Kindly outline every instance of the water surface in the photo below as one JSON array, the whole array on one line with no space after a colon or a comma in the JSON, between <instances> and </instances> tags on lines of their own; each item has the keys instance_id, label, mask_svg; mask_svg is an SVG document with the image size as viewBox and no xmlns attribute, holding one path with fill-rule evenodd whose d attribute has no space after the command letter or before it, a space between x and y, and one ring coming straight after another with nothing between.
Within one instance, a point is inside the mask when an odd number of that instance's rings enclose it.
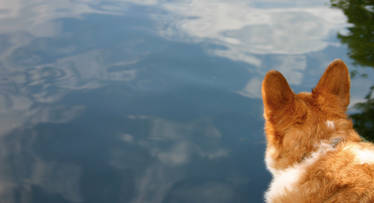
<instances>
[{"instance_id":1,"label":"water surface","mask_svg":"<svg viewBox=\"0 0 374 203\"><path fill-rule=\"evenodd\" d=\"M349 33L347 18L342 9L330 7L331 2L323 1L260 1L185 0L171 1L166 0L54 1L4 1L0 6L0 202L113 203L119 202L140 203L208 203L263 202L263 195L271 178L263 161L265 146L260 85L267 70L277 69L285 75L295 91L310 91L333 58L342 58L351 68L368 77L355 77L352 81L352 103L362 102L372 83L372 69L359 69L349 53L351 47L337 36Z\"/></svg>"}]
</instances>

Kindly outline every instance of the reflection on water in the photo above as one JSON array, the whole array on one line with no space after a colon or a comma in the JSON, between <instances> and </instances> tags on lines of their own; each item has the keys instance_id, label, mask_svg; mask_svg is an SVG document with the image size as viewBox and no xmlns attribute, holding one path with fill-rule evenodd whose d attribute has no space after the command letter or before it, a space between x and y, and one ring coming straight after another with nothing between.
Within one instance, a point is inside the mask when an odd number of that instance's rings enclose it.
<instances>
[{"instance_id":1,"label":"reflection on water","mask_svg":"<svg viewBox=\"0 0 374 203\"><path fill-rule=\"evenodd\" d=\"M344 34L338 34L338 38L342 41L341 42L348 45L349 49L348 55L353 59L356 64L362 67L369 67L374 68L374 15L374 2L370 1L333 0L331 0L331 4L333 7L341 9L347 17L348 21L351 25L348 28L348 33ZM351 115L354 122L354 127L358 130L359 134L368 140L374 141L374 99L373 95L374 85L372 82L369 91L365 97L363 102L357 103L355 107L359 111ZM353 76L362 71L354 70L352 72ZM367 73L360 73L361 77L367 77Z\"/></svg>"},{"instance_id":2,"label":"reflection on water","mask_svg":"<svg viewBox=\"0 0 374 203\"><path fill-rule=\"evenodd\" d=\"M336 32L344 32L346 17L337 9L328 8L325 1L265 1L194 1L132 0L116 1L50 1L46 2L17 0L4 2L0 6L0 202L130 202L134 203L185 202L261 202L270 178L263 162L264 142L260 84L265 73L272 68L284 72L296 91L309 90L319 77L325 66L334 58L346 59L346 47L339 43ZM364 80L355 79L352 85L357 91L352 93L353 100L358 101L363 98L370 85Z\"/></svg>"},{"instance_id":3,"label":"reflection on water","mask_svg":"<svg viewBox=\"0 0 374 203\"><path fill-rule=\"evenodd\" d=\"M233 1L228 2L219 0L207 1L191 0L193 1L183 1L176 3L165 3L161 5L172 14L166 18L161 26L161 34L169 38L176 39L181 39L207 43L211 42L225 47L216 48L212 47L207 50L216 55L226 57L236 61L242 61L260 68L264 66L264 60L258 55L267 54L286 54L288 58L294 56L298 57L302 54L321 50L334 43L326 40L331 33L343 28L345 21L345 17L340 12L324 7L322 3L318 1L306 7L301 5L290 5L283 7L287 1L282 4L277 6L274 1L257 2ZM295 64L286 64L290 67Z\"/></svg>"},{"instance_id":4,"label":"reflection on water","mask_svg":"<svg viewBox=\"0 0 374 203\"><path fill-rule=\"evenodd\" d=\"M352 114L351 116L354 122L354 126L355 128L359 133L359 134L365 138L370 141L374 141L373 132L374 134L374 100L373 96L374 88L374 84L370 89L368 94L365 97L365 101L356 104L355 107L360 112Z\"/></svg>"},{"instance_id":5,"label":"reflection on water","mask_svg":"<svg viewBox=\"0 0 374 203\"><path fill-rule=\"evenodd\" d=\"M365 66L369 66L374 67L374 55L373 50L374 36L373 34L374 30L374 26L372 22L374 21L374 2L368 1L362 1L340 0L331 0L332 6L341 9L347 17L347 21L351 24L348 28L348 33L344 34L339 34L338 37L342 43L349 45L349 51L348 55L358 64Z\"/></svg>"}]
</instances>

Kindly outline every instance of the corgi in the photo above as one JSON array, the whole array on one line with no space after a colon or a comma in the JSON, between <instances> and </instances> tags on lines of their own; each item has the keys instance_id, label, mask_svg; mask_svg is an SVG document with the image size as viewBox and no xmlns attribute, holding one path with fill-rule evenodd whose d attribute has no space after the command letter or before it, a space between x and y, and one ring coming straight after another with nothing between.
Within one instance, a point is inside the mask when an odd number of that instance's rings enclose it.
<instances>
[{"instance_id":1,"label":"corgi","mask_svg":"<svg viewBox=\"0 0 374 203\"><path fill-rule=\"evenodd\" d=\"M294 94L287 81L280 72L273 70L267 73L262 84L262 95L264 107L266 145L265 160L267 168L271 173L273 178L268 189L265 194L265 201L269 203L282 203L347 202L351 203L356 202L374 202L374 144L363 141L353 128L352 122L347 116L346 112L350 98L350 78L348 69L342 60L337 59L330 64L311 93L305 92Z\"/></svg>"}]
</instances>

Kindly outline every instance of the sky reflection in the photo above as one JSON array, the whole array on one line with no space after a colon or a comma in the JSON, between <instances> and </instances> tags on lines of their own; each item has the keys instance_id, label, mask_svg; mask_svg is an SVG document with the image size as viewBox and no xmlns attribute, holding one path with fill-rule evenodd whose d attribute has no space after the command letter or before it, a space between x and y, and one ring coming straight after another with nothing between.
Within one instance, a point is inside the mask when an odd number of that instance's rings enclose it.
<instances>
[{"instance_id":1,"label":"sky reflection","mask_svg":"<svg viewBox=\"0 0 374 203\"><path fill-rule=\"evenodd\" d=\"M163 29L160 32L167 37L173 37L185 40L186 36L194 40L215 43L224 46L224 49L216 49L210 50L212 53L232 59L249 63L258 67L262 65L261 60L256 57L255 54L303 54L310 52L322 50L328 46L336 43L329 41L329 38L339 30L343 29L345 25L345 16L340 11L327 8L322 3L306 7L294 6L296 7L267 7L265 3L260 7L255 7L256 3L237 1L229 2L217 0L218 1L199 1L184 1L177 3L166 3L162 6L172 14L170 18L166 18L166 22L163 28L167 27L167 30ZM271 6L274 2L266 2Z\"/></svg>"},{"instance_id":2,"label":"sky reflection","mask_svg":"<svg viewBox=\"0 0 374 203\"><path fill-rule=\"evenodd\" d=\"M342 58L350 64L345 48L336 38L336 32L344 32L347 20L341 11L326 7L326 1L259 1L228 1L210 0L206 1L128 0L94 1L31 1L20 0L3 2L0 8L0 202L114 202L150 203L193 202L261 202L270 177L263 163L264 142L260 84L265 73L272 68L282 71L296 91L309 91L316 83L327 64L334 58ZM353 80L353 101L361 101L372 79L370 74L367 79Z\"/></svg>"}]
</instances>

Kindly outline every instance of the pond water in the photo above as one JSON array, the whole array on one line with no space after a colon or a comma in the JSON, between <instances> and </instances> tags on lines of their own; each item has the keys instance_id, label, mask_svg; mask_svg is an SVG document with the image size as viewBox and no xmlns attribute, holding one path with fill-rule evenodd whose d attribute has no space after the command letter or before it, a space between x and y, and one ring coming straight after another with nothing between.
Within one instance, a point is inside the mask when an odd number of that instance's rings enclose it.
<instances>
[{"instance_id":1,"label":"pond water","mask_svg":"<svg viewBox=\"0 0 374 203\"><path fill-rule=\"evenodd\" d=\"M216 203L263 202L263 194L272 178L263 161L265 146L260 85L267 70L277 69L285 75L295 91L310 91L333 58L342 58L357 76L352 79L352 103L370 101L365 99L374 78L370 63L362 63L354 57L355 49L341 36L349 36L354 25L344 8L349 1L302 0L297 2L289 0L231 0L117 0L103 1L85 0L77 1L61 0L57 1L3 0L0 6L0 202L45 203L82 203ZM374 43L372 28L369 39L359 42L363 44ZM366 62L374 61L373 52L369 50ZM374 11L373 5L363 5L369 13ZM350 112L360 112L351 105Z\"/></svg>"}]
</instances>

